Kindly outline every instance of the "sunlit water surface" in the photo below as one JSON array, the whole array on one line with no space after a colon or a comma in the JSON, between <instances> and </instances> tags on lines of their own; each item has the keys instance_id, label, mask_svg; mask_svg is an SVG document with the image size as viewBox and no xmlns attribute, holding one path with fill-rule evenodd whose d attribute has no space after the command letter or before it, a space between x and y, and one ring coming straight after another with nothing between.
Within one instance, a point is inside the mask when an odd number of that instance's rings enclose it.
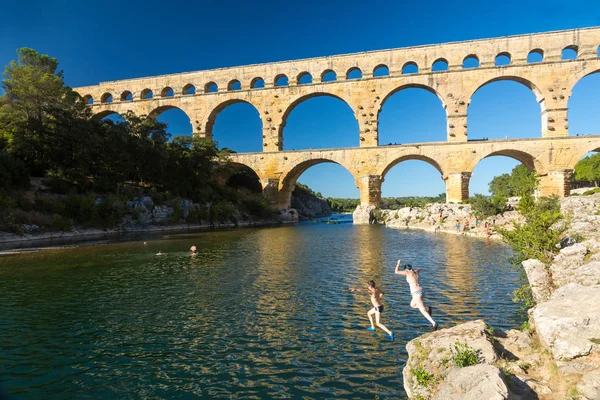
<instances>
[{"instance_id":1,"label":"sunlit water surface","mask_svg":"<svg viewBox=\"0 0 600 400\"><path fill-rule=\"evenodd\" d=\"M508 267L509 249L503 244L453 235L395 230L379 226L307 223L287 227L231 230L167 236L140 241L57 248L0 256L0 385L6 398L92 399L150 398L405 398L401 373L407 357L405 345L410 340L428 331L427 320L409 306L410 297L406 279L393 273L397 257L422 269L421 277L428 303L434 306L434 317L444 327L481 317L497 328L514 328L521 318L509 294L518 284L520 274ZM396 342L388 342L382 332L367 332L369 296L349 293L348 287L362 287L372 278L385 290L385 309L381 320L396 334ZM200 253L193 258L186 249L195 243ZM161 249L166 255L154 255Z\"/></svg>"}]
</instances>

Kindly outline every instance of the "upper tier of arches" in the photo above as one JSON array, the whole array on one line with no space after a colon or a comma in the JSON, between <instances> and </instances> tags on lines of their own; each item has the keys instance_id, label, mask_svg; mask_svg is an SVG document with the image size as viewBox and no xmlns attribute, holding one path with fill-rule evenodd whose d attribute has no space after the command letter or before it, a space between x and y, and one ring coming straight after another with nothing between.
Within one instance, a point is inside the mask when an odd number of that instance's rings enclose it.
<instances>
[{"instance_id":1,"label":"upper tier of arches","mask_svg":"<svg viewBox=\"0 0 600 400\"><path fill-rule=\"evenodd\" d=\"M469 42L470 46L458 44L447 44L411 49L401 49L368 53L369 57L357 57L353 60L346 56L336 56L329 58L327 62L297 63L307 65L298 68L294 62L284 63L265 64L264 72L253 75L245 67L228 69L226 74L223 70L208 71L197 74L198 78L193 78L185 83L183 76L177 76L153 79L157 86L151 89L162 97L192 95L201 95L211 93L244 90L258 90L281 86L293 86L309 84L319 84L344 80L392 77L410 74L429 74L478 68L502 68L550 62L567 62L572 60L598 58L600 53L600 33L593 29L587 30L518 36L513 38L491 39L488 43L481 41ZM153 98L142 95L144 88L128 87L118 92L109 90L98 93L80 93L91 105L97 98L103 103ZM126 92L132 93L134 97L120 95ZM279 82L283 76L286 82ZM177 85L173 81L182 82ZM161 86L160 81L166 82ZM530 37L527 42L525 36Z\"/></svg>"}]
</instances>

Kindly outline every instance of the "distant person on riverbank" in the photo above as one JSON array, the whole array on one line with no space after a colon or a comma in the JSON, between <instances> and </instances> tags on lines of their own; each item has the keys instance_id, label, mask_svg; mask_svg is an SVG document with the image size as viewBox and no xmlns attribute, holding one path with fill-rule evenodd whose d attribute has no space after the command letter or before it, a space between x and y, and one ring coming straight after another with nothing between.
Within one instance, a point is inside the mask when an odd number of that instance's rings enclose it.
<instances>
[{"instance_id":1,"label":"distant person on riverbank","mask_svg":"<svg viewBox=\"0 0 600 400\"><path fill-rule=\"evenodd\" d=\"M412 266L409 264L405 264L400 271L401 259L399 259L395 269L395 274L404 275L409 285L412 298L410 304L411 308L417 308L432 325L433 330L437 329L438 325L433 319L431 315L432 311L432 307L426 307L423 299L424 293L423 289L420 285L419 273L420 269L413 270Z\"/></svg>"},{"instance_id":2,"label":"distant person on riverbank","mask_svg":"<svg viewBox=\"0 0 600 400\"><path fill-rule=\"evenodd\" d=\"M197 249L196 245L192 245L190 249L191 255L197 255Z\"/></svg>"},{"instance_id":3,"label":"distant person on riverbank","mask_svg":"<svg viewBox=\"0 0 600 400\"><path fill-rule=\"evenodd\" d=\"M376 325L386 332L389 336L391 341L394 341L394 336L392 332L384 325L380 321L382 311L383 313L384 307L381 302L383 294L385 293L376 287L376 283L371 279L368 283L368 289L366 290L354 288L348 288L352 292L366 293L371 296L371 300L374 307L369 311L368 311L367 315L370 321L371 327L367 328L368 330L373 331L375 330L375 327L373 319L374 314Z\"/></svg>"}]
</instances>

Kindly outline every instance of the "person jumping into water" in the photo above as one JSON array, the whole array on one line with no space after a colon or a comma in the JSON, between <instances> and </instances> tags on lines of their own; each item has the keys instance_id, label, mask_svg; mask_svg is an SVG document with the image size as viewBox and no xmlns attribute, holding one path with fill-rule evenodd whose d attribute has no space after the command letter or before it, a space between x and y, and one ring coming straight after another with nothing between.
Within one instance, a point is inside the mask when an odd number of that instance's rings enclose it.
<instances>
[{"instance_id":1,"label":"person jumping into water","mask_svg":"<svg viewBox=\"0 0 600 400\"><path fill-rule=\"evenodd\" d=\"M391 341L394 341L394 334L384 325L380 321L380 316L384 309L384 307L381 302L384 292L377 288L375 283L372 279L368 283L368 289L366 290L354 288L349 288L350 291L353 292L365 293L370 294L372 303L374 307L368 311L367 315L372 326L366 329L373 331L375 330L375 327L373 319L373 314L375 317L376 325L386 332L389 336Z\"/></svg>"},{"instance_id":2,"label":"person jumping into water","mask_svg":"<svg viewBox=\"0 0 600 400\"><path fill-rule=\"evenodd\" d=\"M438 325L431 316L432 310L431 306L426 307L423 300L423 289L420 285L419 280L419 273L420 269L413 270L412 266L410 264L406 264L402 267L402 271L399 270L401 263L401 259L399 259L395 269L395 273L401 275L405 275L410 288L410 290L412 297L410 304L411 308L418 308L419 310L432 325L432 329L434 330L438 329Z\"/></svg>"}]
</instances>

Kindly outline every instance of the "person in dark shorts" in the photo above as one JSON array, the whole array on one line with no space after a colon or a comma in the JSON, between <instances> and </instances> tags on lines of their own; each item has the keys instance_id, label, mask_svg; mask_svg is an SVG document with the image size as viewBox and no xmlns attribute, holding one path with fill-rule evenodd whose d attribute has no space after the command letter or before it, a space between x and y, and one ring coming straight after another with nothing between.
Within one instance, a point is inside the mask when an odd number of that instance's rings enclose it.
<instances>
[{"instance_id":1,"label":"person in dark shorts","mask_svg":"<svg viewBox=\"0 0 600 400\"><path fill-rule=\"evenodd\" d=\"M367 315L372 326L366 329L373 331L375 330L375 324L374 326L373 316L375 316L375 322L377 326L386 332L389 336L391 341L394 341L394 334L384 325L380 321L382 311L383 313L384 307L381 300L384 292L377 288L375 282L372 280L368 282L368 286L367 290L360 289L354 288L348 288L352 292L366 293L371 296L371 300L374 307L368 311Z\"/></svg>"}]
</instances>

